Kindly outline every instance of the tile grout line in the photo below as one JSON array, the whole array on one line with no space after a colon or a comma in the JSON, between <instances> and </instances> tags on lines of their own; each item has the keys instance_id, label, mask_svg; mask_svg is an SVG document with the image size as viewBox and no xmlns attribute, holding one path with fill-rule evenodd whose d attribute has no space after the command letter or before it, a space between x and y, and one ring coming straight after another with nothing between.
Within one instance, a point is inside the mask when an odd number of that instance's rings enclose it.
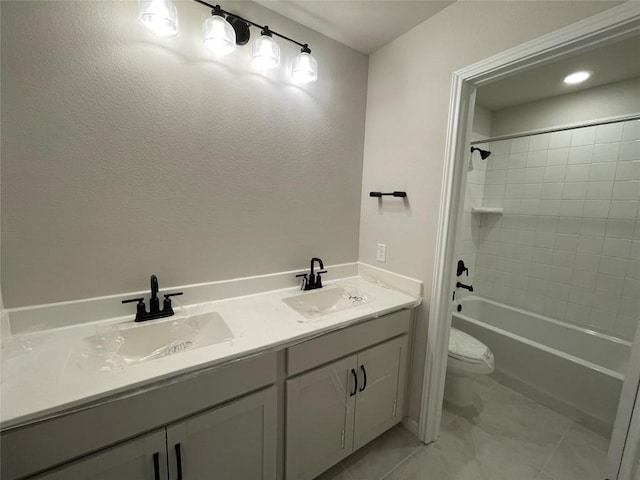
<instances>
[{"instance_id":1,"label":"tile grout line","mask_svg":"<svg viewBox=\"0 0 640 480\"><path fill-rule=\"evenodd\" d=\"M404 459L397 463L394 467L381 477L380 478L379 480L384 480L386 479L397 470L412 457L418 453L422 448L426 448L427 446L428 445L423 445L415 448L414 451L407 455Z\"/></svg>"},{"instance_id":2,"label":"tile grout line","mask_svg":"<svg viewBox=\"0 0 640 480\"><path fill-rule=\"evenodd\" d=\"M545 470L557 452L560 445L564 440L569 432L572 428L573 424L568 424L567 428L563 434L561 435L560 439L546 461L543 465L540 470L540 474L541 473L547 474L546 470Z\"/></svg>"}]
</instances>

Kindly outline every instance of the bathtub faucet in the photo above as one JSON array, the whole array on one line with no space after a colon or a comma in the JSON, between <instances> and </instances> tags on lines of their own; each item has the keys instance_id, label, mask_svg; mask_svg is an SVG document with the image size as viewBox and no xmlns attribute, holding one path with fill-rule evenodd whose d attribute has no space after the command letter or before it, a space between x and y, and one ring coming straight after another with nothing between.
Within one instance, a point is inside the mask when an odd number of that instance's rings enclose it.
<instances>
[{"instance_id":1,"label":"bathtub faucet","mask_svg":"<svg viewBox=\"0 0 640 480\"><path fill-rule=\"evenodd\" d=\"M468 290L469 292L473 292L474 290L472 285L466 285L460 282L457 282L456 284L456 288L462 288Z\"/></svg>"}]
</instances>

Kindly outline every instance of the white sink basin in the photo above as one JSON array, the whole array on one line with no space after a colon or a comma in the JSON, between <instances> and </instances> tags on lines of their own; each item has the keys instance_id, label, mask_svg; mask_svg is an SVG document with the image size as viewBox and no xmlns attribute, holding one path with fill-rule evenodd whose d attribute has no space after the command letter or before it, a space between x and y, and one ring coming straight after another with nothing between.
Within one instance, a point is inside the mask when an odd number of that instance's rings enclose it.
<instances>
[{"instance_id":1,"label":"white sink basin","mask_svg":"<svg viewBox=\"0 0 640 480\"><path fill-rule=\"evenodd\" d=\"M361 305L365 303L365 299L361 296L354 295L341 287L330 287L303 293L290 297L284 298L283 301L297 312L307 319L315 319L322 316L341 311Z\"/></svg>"},{"instance_id":2,"label":"white sink basin","mask_svg":"<svg viewBox=\"0 0 640 480\"><path fill-rule=\"evenodd\" d=\"M223 318L216 311L187 317L163 319L131 324L119 324L102 329L93 336L84 339L85 350L84 354L91 363L101 369L116 366L124 366L171 355L192 349L211 345L232 339L233 335Z\"/></svg>"}]
</instances>

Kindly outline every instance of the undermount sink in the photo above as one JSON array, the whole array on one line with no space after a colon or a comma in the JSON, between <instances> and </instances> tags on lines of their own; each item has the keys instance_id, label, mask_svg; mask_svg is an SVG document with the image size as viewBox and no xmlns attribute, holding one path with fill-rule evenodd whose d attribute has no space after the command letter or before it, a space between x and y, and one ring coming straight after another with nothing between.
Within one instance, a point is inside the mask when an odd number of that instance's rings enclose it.
<instances>
[{"instance_id":1,"label":"undermount sink","mask_svg":"<svg viewBox=\"0 0 640 480\"><path fill-rule=\"evenodd\" d=\"M99 369L129 365L167 356L193 349L207 346L233 339L233 334L222 317L217 312L210 312L184 317L173 317L163 320L154 320L142 323L113 325L99 330L95 335L84 339L84 351L82 355L91 364Z\"/></svg>"},{"instance_id":2,"label":"undermount sink","mask_svg":"<svg viewBox=\"0 0 640 480\"><path fill-rule=\"evenodd\" d=\"M308 319L315 319L322 316L341 311L361 305L365 303L364 297L351 294L350 292L341 287L331 287L303 293L290 297L284 298L283 301L289 306L304 317Z\"/></svg>"}]
</instances>

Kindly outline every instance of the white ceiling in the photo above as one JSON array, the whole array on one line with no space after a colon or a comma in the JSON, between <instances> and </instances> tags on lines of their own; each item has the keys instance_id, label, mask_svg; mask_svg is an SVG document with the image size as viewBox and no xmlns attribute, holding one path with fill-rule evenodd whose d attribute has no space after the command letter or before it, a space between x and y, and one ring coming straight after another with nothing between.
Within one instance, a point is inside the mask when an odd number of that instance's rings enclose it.
<instances>
[{"instance_id":1,"label":"white ceiling","mask_svg":"<svg viewBox=\"0 0 640 480\"><path fill-rule=\"evenodd\" d=\"M254 0L259 4L303 25L368 55L406 32L454 2L452 1L415 0L298 0Z\"/></svg>"},{"instance_id":2,"label":"white ceiling","mask_svg":"<svg viewBox=\"0 0 640 480\"><path fill-rule=\"evenodd\" d=\"M508 107L611 83L640 76L640 36L635 36L612 44L546 64L505 79L490 83L478 89L476 99L477 103L491 110L497 110ZM583 83L576 85L567 85L563 83L564 76L579 70L585 70L593 72L593 76Z\"/></svg>"}]
</instances>

